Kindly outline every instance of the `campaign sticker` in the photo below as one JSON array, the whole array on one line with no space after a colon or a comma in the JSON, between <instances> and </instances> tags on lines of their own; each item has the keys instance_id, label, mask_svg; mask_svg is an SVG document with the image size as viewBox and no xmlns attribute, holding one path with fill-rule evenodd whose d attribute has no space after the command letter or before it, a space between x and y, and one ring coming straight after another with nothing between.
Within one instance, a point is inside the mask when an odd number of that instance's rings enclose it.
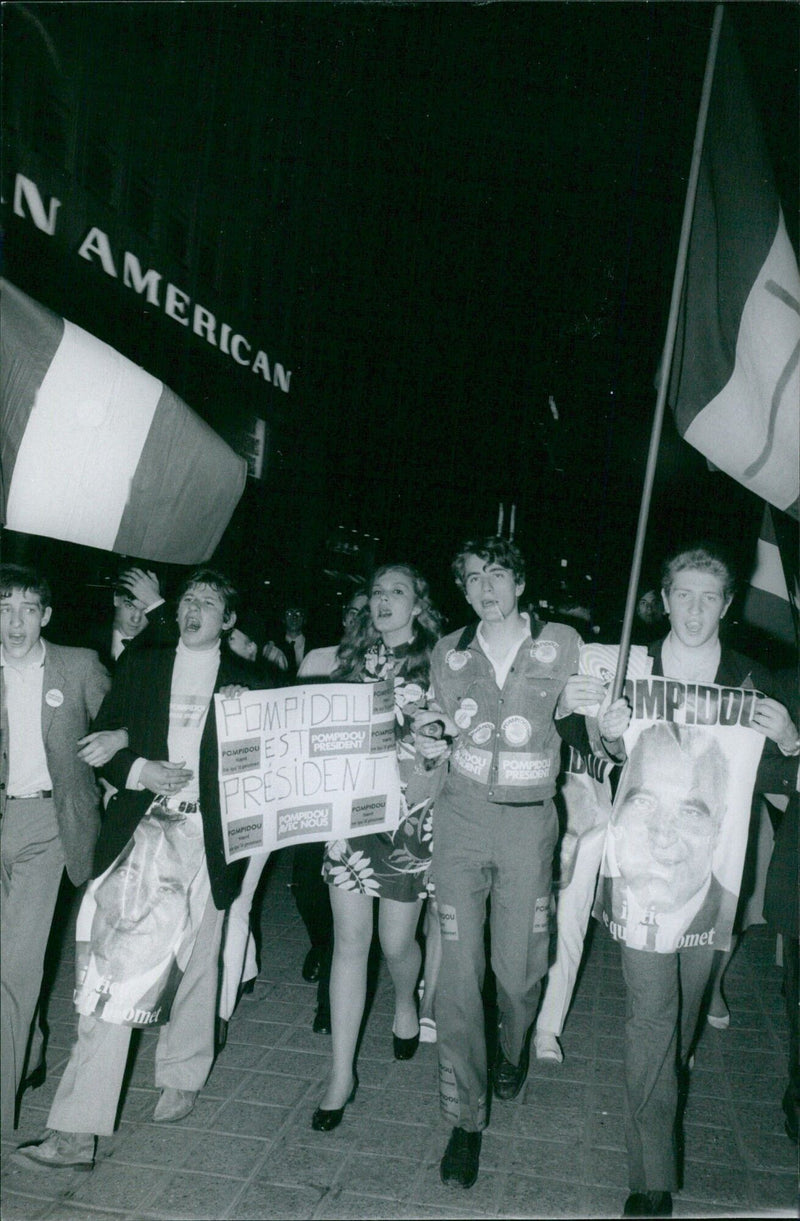
<instances>
[{"instance_id":1,"label":"campaign sticker","mask_svg":"<svg viewBox=\"0 0 800 1221\"><path fill-rule=\"evenodd\" d=\"M532 729L530 722L522 716L515 715L507 718L502 724L501 731L506 741L512 746L523 746L531 739Z\"/></svg>"},{"instance_id":2,"label":"campaign sticker","mask_svg":"<svg viewBox=\"0 0 800 1221\"><path fill-rule=\"evenodd\" d=\"M231 775L257 768L261 766L261 737L256 737L234 741L230 741L223 743L220 749L220 771L222 775Z\"/></svg>"},{"instance_id":3,"label":"campaign sticker","mask_svg":"<svg viewBox=\"0 0 800 1221\"><path fill-rule=\"evenodd\" d=\"M468 653L459 651L453 649L448 652L446 656L446 661L449 668L454 671L459 671L467 665L469 658Z\"/></svg>"},{"instance_id":4,"label":"campaign sticker","mask_svg":"<svg viewBox=\"0 0 800 1221\"><path fill-rule=\"evenodd\" d=\"M477 745L483 745L488 742L491 737L494 727L492 722L482 722L473 730L470 736L473 742Z\"/></svg>"},{"instance_id":5,"label":"campaign sticker","mask_svg":"<svg viewBox=\"0 0 800 1221\"><path fill-rule=\"evenodd\" d=\"M45 701L47 705L53 708L58 708L64 703L64 694L60 689L52 688L45 693Z\"/></svg>"},{"instance_id":6,"label":"campaign sticker","mask_svg":"<svg viewBox=\"0 0 800 1221\"><path fill-rule=\"evenodd\" d=\"M538 640L531 645L530 656L541 663L546 665L550 665L558 658L559 646L557 642L549 640Z\"/></svg>"},{"instance_id":7,"label":"campaign sticker","mask_svg":"<svg viewBox=\"0 0 800 1221\"><path fill-rule=\"evenodd\" d=\"M459 728L464 729L468 728L478 710L478 704L473 698L468 697L463 699L455 715L454 719Z\"/></svg>"}]
</instances>

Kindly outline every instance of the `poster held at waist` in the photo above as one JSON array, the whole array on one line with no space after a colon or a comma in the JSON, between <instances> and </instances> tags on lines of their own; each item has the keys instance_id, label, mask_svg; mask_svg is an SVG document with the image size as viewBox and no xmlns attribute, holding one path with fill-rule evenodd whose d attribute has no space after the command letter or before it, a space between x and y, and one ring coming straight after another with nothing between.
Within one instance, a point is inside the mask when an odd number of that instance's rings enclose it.
<instances>
[{"instance_id":1,"label":"poster held at waist","mask_svg":"<svg viewBox=\"0 0 800 1221\"><path fill-rule=\"evenodd\" d=\"M298 843L326 841L395 830L401 818L400 781L396 754L393 688L391 681L378 683L311 684L265 691L246 691L233 699L215 695L219 751L220 804L226 860L230 861Z\"/></svg>"},{"instance_id":2,"label":"poster held at waist","mask_svg":"<svg viewBox=\"0 0 800 1221\"><path fill-rule=\"evenodd\" d=\"M634 712L624 739L628 757L617 791L607 833L594 914L616 939L633 948L664 953L697 948L729 949L741 881L753 791L765 737L751 726L758 692L747 688L734 688L652 676L626 680L624 691Z\"/></svg>"}]
</instances>

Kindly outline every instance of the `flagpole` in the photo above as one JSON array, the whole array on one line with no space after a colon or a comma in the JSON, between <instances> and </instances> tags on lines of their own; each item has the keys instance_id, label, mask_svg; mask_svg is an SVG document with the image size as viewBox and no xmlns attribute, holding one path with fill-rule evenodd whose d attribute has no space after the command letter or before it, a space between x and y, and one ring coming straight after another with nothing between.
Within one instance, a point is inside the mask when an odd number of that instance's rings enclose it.
<instances>
[{"instance_id":1,"label":"flagpole","mask_svg":"<svg viewBox=\"0 0 800 1221\"><path fill-rule=\"evenodd\" d=\"M636 536L619 647L619 658L612 690L612 699L617 699L622 691L627 665L634 613L637 602L645 538L656 469L683 285L708 111L724 7L720 2L715 8L697 122L677 256L659 383L652 427Z\"/></svg>"}]
</instances>

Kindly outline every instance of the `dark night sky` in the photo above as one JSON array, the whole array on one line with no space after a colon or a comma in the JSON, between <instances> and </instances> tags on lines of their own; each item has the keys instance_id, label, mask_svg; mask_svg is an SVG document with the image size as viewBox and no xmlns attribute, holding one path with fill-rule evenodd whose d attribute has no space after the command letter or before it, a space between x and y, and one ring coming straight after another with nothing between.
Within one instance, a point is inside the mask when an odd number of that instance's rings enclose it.
<instances>
[{"instance_id":1,"label":"dark night sky","mask_svg":"<svg viewBox=\"0 0 800 1221\"><path fill-rule=\"evenodd\" d=\"M464 535L493 529L499 500L517 503L518 539L546 586L567 556L571 571L592 573L598 609L621 611L655 394L652 382L663 336L713 5L702 3L558 3L513 4L99 4L90 43L77 5L32 5L67 63L101 53L109 68L108 107L122 105L112 86L115 63L126 64L128 88L148 125L196 170L186 190L215 193L221 228L246 223L257 270L253 307L262 333L293 369L292 401L267 404L278 412L281 461L264 544L272 564L291 563L293 540L321 518L379 535L378 559L403 556L419 562L444 596L447 558ZM798 12L790 3L729 4L763 115L790 232L796 241ZM752 547L759 506L725 476L713 476L667 422L655 499L647 562L686 536L705 532ZM168 34L186 47L184 80L173 96L158 88L158 46ZM248 495L225 544L235 555L256 501ZM213 112L190 100L198 81L215 86ZM559 421L548 410L548 395L556 399Z\"/></svg>"}]
</instances>

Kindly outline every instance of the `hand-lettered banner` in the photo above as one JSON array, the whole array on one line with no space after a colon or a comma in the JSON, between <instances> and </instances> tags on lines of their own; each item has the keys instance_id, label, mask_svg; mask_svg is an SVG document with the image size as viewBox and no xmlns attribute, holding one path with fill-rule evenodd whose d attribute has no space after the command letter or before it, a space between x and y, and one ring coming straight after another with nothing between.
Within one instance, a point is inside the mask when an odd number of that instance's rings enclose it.
<instances>
[{"instance_id":1,"label":"hand-lettered banner","mask_svg":"<svg viewBox=\"0 0 800 1221\"><path fill-rule=\"evenodd\" d=\"M264 691L247 691L235 698L215 697L219 751L220 800L226 860L230 861L298 843L354 838L365 834L396 830L400 820L400 784L395 745L394 704L391 682L371 684L314 684Z\"/></svg>"},{"instance_id":2,"label":"hand-lettered banner","mask_svg":"<svg viewBox=\"0 0 800 1221\"><path fill-rule=\"evenodd\" d=\"M741 881L755 778L765 738L751 724L759 694L756 690L687 682L661 677L627 679L624 690L634 712L624 739L628 756L616 795L607 834L594 914L616 939L633 948L665 953L688 949L728 949Z\"/></svg>"}]
</instances>

